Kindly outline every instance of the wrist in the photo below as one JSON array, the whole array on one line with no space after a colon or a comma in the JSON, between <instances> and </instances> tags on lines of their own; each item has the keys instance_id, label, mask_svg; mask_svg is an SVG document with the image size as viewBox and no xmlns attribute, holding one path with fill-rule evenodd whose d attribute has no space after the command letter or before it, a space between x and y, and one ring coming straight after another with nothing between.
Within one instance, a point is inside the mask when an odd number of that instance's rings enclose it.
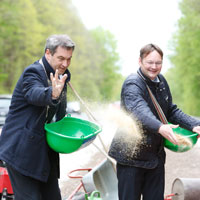
<instances>
[{"instance_id":1,"label":"wrist","mask_svg":"<svg viewBox=\"0 0 200 200\"><path fill-rule=\"evenodd\" d=\"M60 97L52 94L52 99L54 100L56 100Z\"/></svg>"},{"instance_id":2,"label":"wrist","mask_svg":"<svg viewBox=\"0 0 200 200\"><path fill-rule=\"evenodd\" d=\"M158 129L158 133L160 133L161 134L163 126L163 125L162 123Z\"/></svg>"}]
</instances>

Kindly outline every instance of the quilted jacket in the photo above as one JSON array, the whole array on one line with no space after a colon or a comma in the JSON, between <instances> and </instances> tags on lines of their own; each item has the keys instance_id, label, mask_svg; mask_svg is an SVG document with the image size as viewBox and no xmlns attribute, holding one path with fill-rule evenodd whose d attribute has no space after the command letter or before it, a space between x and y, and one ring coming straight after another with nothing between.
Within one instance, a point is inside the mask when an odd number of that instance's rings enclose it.
<instances>
[{"instance_id":1,"label":"quilted jacket","mask_svg":"<svg viewBox=\"0 0 200 200\"><path fill-rule=\"evenodd\" d=\"M117 162L122 164L150 169L155 168L158 164L159 158L165 163L165 152L163 142L163 138L158 132L158 130L162 124L148 92L146 85L147 84L151 90L157 100L163 111L169 123L178 124L182 127L191 130L196 126L200 124L199 121L185 114L174 104L172 100L172 96L167 82L165 78L160 74L158 76L159 82L153 82L142 73L141 69L139 69L137 74L132 74L127 77L123 84L121 94L121 107L133 116L137 120L138 120L142 128L142 131L144 135L143 139L138 149L135 153L131 153L135 148L137 149L134 145L130 147L126 140L120 140L123 136L123 130L118 129L116 135L113 140L109 151L109 155L114 158Z\"/></svg>"}]
</instances>

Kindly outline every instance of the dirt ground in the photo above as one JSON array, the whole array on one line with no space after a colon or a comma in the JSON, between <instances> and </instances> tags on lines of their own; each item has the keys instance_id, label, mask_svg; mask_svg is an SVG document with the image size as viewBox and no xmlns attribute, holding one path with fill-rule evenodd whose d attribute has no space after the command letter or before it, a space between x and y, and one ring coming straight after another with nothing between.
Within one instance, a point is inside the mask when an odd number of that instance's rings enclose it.
<instances>
[{"instance_id":1,"label":"dirt ground","mask_svg":"<svg viewBox=\"0 0 200 200\"><path fill-rule=\"evenodd\" d=\"M176 153L166 149L167 158L166 161L166 171L165 190L165 195L167 195L171 194L171 190L173 181L177 178L200 178L200 143L197 143L193 149L183 153ZM80 179L69 179L67 180L62 182L61 192L63 197L68 197L75 189L79 184L80 183ZM96 166L100 163L105 159L105 156L101 153L97 151L87 163L81 166L81 168L88 168L88 167L92 168ZM83 189L79 191L83 192ZM79 168L79 166L76 167Z\"/></svg>"}]
</instances>

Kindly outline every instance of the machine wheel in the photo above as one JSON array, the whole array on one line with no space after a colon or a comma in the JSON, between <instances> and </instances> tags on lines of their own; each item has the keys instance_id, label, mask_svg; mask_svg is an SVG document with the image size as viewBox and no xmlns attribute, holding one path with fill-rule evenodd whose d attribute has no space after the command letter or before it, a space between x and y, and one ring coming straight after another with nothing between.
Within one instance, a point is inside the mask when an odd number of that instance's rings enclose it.
<instances>
[{"instance_id":1,"label":"machine wheel","mask_svg":"<svg viewBox=\"0 0 200 200\"><path fill-rule=\"evenodd\" d=\"M14 200L14 195L10 195L7 193L7 189L5 188L4 187L2 194L0 194L1 200Z\"/></svg>"}]
</instances>

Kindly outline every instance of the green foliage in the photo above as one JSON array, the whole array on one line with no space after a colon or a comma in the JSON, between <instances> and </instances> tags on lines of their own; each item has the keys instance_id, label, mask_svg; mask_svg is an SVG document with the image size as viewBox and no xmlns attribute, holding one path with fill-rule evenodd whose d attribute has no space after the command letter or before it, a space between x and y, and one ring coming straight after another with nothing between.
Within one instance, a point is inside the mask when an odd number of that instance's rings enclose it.
<instances>
[{"instance_id":1,"label":"green foliage","mask_svg":"<svg viewBox=\"0 0 200 200\"><path fill-rule=\"evenodd\" d=\"M113 35L108 31L104 31L101 27L99 27L92 31L92 34L95 39L97 43L97 46L99 46L98 51L99 56L101 56L101 60L104 60L100 64L101 75L101 79L99 81L101 94L103 94L103 100L112 100L116 99L116 97L120 92L121 87L115 87L122 84L122 77L119 72L120 68L118 64L119 60L119 56L117 52L116 53L117 45L116 40L115 40Z\"/></svg>"},{"instance_id":2,"label":"green foliage","mask_svg":"<svg viewBox=\"0 0 200 200\"><path fill-rule=\"evenodd\" d=\"M178 28L178 33L174 37L174 48L175 54L170 58L174 66L169 75L174 81L172 82L173 94L177 94L174 99L181 105L184 111L192 115L200 115L200 94L199 90L200 86L200 58L199 54L200 50L200 0L183 0L180 4L180 8L182 12L182 16L179 21Z\"/></svg>"},{"instance_id":3,"label":"green foliage","mask_svg":"<svg viewBox=\"0 0 200 200\"><path fill-rule=\"evenodd\" d=\"M32 61L36 59L35 52L37 52L37 45L40 39L38 30L38 22L36 19L36 13L31 1L32 0L5 1L1 2L0 21L1 32L0 33L0 43L3 48L0 51L0 68L2 72L7 74L9 76L3 84L3 85L10 93L16 81L21 73L23 68L27 66Z\"/></svg>"},{"instance_id":4,"label":"green foliage","mask_svg":"<svg viewBox=\"0 0 200 200\"><path fill-rule=\"evenodd\" d=\"M9 0L2 0L0 10L0 25L1 29L0 34L0 42L1 46L0 55L0 79L0 93L11 93L18 79L25 67L42 57L44 53L44 46L47 37L52 34L67 34L75 41L76 45L70 69L72 76L71 82L82 98L92 100L105 100L107 101L119 99L120 89L119 85L122 83L122 77L119 72L119 56L116 52L116 47L117 43L112 34L100 28L90 31L85 28L70 0L48 0L48 4L46 0L17 0L13 1ZM70 93L70 99L75 97Z\"/></svg>"}]
</instances>

